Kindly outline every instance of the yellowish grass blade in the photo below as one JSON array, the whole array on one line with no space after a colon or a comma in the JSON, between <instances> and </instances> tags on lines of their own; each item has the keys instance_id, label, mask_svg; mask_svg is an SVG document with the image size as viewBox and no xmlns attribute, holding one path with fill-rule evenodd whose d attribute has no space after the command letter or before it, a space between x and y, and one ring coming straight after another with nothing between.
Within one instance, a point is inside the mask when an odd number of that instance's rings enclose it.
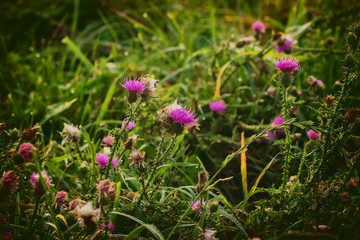
<instances>
[{"instance_id":1,"label":"yellowish grass blade","mask_svg":"<svg viewBox=\"0 0 360 240\"><path fill-rule=\"evenodd\" d=\"M246 151L245 151L241 153L241 167L242 183L244 198L246 197L248 193L247 182L247 173L246 156ZM244 133L243 131L241 134L241 147L244 147L245 144Z\"/></svg>"}]
</instances>

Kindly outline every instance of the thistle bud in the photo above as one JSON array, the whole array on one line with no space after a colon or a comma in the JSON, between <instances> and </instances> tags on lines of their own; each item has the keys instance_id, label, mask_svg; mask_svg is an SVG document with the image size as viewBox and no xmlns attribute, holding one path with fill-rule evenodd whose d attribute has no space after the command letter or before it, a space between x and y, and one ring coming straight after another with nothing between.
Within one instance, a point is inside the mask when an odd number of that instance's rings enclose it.
<instances>
[{"instance_id":1,"label":"thistle bud","mask_svg":"<svg viewBox=\"0 0 360 240\"><path fill-rule=\"evenodd\" d=\"M294 79L293 75L291 73L285 72L282 75L281 73L280 81L283 86L286 87L290 86Z\"/></svg>"},{"instance_id":2,"label":"thistle bud","mask_svg":"<svg viewBox=\"0 0 360 240\"><path fill-rule=\"evenodd\" d=\"M200 171L199 173L198 171L198 183L202 185L204 185L207 181L207 177L205 172L204 171Z\"/></svg>"},{"instance_id":3,"label":"thistle bud","mask_svg":"<svg viewBox=\"0 0 360 240\"><path fill-rule=\"evenodd\" d=\"M12 128L9 132L10 137L15 140L16 139L18 138L19 134L19 130L15 128L13 130Z\"/></svg>"},{"instance_id":4,"label":"thistle bud","mask_svg":"<svg viewBox=\"0 0 360 240\"><path fill-rule=\"evenodd\" d=\"M211 203L209 209L210 207L210 213L214 213L217 212L217 211L219 207L219 202L217 201L215 201Z\"/></svg>"},{"instance_id":5,"label":"thistle bud","mask_svg":"<svg viewBox=\"0 0 360 240\"><path fill-rule=\"evenodd\" d=\"M57 205L61 205L64 204L67 200L68 196L67 192L63 191L59 191L59 193L58 191L55 197L55 201L54 206L55 204L55 209L59 206Z\"/></svg>"},{"instance_id":6,"label":"thistle bud","mask_svg":"<svg viewBox=\"0 0 360 240\"><path fill-rule=\"evenodd\" d=\"M41 126L37 124L34 127L25 129L26 130L23 130L21 135L22 139L27 141L31 141L35 139L37 134L39 134L41 131Z\"/></svg>"},{"instance_id":7,"label":"thistle bud","mask_svg":"<svg viewBox=\"0 0 360 240\"><path fill-rule=\"evenodd\" d=\"M325 99L326 107L329 108L330 108L331 105L334 100L334 98L330 93Z\"/></svg>"},{"instance_id":8,"label":"thistle bud","mask_svg":"<svg viewBox=\"0 0 360 240\"><path fill-rule=\"evenodd\" d=\"M130 163L130 166L135 164L139 166L137 167L143 166L141 167L145 167L144 160L146 152L145 154L145 152L141 152L137 150L134 150L130 155L129 159L133 162Z\"/></svg>"}]
</instances>

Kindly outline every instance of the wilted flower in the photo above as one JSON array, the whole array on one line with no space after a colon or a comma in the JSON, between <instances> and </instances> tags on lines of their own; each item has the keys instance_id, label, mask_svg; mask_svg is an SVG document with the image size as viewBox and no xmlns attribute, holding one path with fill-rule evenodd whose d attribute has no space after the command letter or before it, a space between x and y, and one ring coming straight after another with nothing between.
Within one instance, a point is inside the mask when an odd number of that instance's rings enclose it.
<instances>
[{"instance_id":1,"label":"wilted flower","mask_svg":"<svg viewBox=\"0 0 360 240\"><path fill-rule=\"evenodd\" d=\"M255 34L261 34L265 33L265 31L266 29L264 24L260 21L257 21L253 23L251 27L253 30Z\"/></svg>"},{"instance_id":2,"label":"wilted flower","mask_svg":"<svg viewBox=\"0 0 360 240\"><path fill-rule=\"evenodd\" d=\"M66 202L66 201L68 197L68 193L64 191L61 191L57 192L57 193L55 197L55 208L57 208L58 204L60 205Z\"/></svg>"},{"instance_id":3,"label":"wilted flower","mask_svg":"<svg viewBox=\"0 0 360 240\"><path fill-rule=\"evenodd\" d=\"M35 189L35 193L36 193L41 196L42 195L45 193L43 188L42 183L41 183L39 174L35 172L33 172L33 173L31 176L29 181L34 189ZM41 174L47 188L50 188L51 186L51 178L47 173L46 171L42 171Z\"/></svg>"},{"instance_id":4,"label":"wilted flower","mask_svg":"<svg viewBox=\"0 0 360 240\"><path fill-rule=\"evenodd\" d=\"M111 147L112 146L114 141L114 137L112 136L106 136L108 137L104 137L102 141L103 141L106 146Z\"/></svg>"},{"instance_id":5,"label":"wilted flower","mask_svg":"<svg viewBox=\"0 0 360 240\"><path fill-rule=\"evenodd\" d=\"M330 228L326 225L319 225L316 229L317 232L324 232L324 231L329 229Z\"/></svg>"},{"instance_id":6,"label":"wilted flower","mask_svg":"<svg viewBox=\"0 0 360 240\"><path fill-rule=\"evenodd\" d=\"M1 186L2 186L9 189L11 194L12 193L13 193L17 185L19 184L18 179L14 171L12 169L11 171L5 172L2 177L1 182Z\"/></svg>"},{"instance_id":7,"label":"wilted flower","mask_svg":"<svg viewBox=\"0 0 360 240\"><path fill-rule=\"evenodd\" d=\"M40 133L41 129L41 126L37 124L34 127L30 128L28 128L24 130L23 131L21 135L23 140L29 141L33 140L36 136L36 135Z\"/></svg>"},{"instance_id":8,"label":"wilted flower","mask_svg":"<svg viewBox=\"0 0 360 240\"><path fill-rule=\"evenodd\" d=\"M144 160L146 152L145 154L145 152L141 152L137 150L135 150L130 154L129 158L132 162L131 161L130 166L135 164L139 166L140 168L140 166L145 167Z\"/></svg>"},{"instance_id":9,"label":"wilted flower","mask_svg":"<svg viewBox=\"0 0 360 240\"><path fill-rule=\"evenodd\" d=\"M284 58L277 59L277 63L276 64L275 69L282 71L284 73L290 73L296 71L300 69L300 64L298 60L294 57L294 59L292 56L288 56L286 57L282 57Z\"/></svg>"},{"instance_id":10,"label":"wilted flower","mask_svg":"<svg viewBox=\"0 0 360 240\"><path fill-rule=\"evenodd\" d=\"M266 94L272 98L276 97L275 96L276 90L277 89L273 87L269 87L266 92Z\"/></svg>"},{"instance_id":11,"label":"wilted flower","mask_svg":"<svg viewBox=\"0 0 360 240\"><path fill-rule=\"evenodd\" d=\"M124 119L122 123L122 128L124 128L126 124L128 122L128 123L126 129L128 130L132 130L134 127L135 126L135 122L133 121L129 121L129 123L128 120L126 119Z\"/></svg>"},{"instance_id":12,"label":"wilted flower","mask_svg":"<svg viewBox=\"0 0 360 240\"><path fill-rule=\"evenodd\" d=\"M198 182L197 187L198 191L201 191L202 186L207 182L207 176L205 172L204 171L200 171L199 173L198 171Z\"/></svg>"},{"instance_id":13,"label":"wilted flower","mask_svg":"<svg viewBox=\"0 0 360 240\"><path fill-rule=\"evenodd\" d=\"M315 141L320 139L320 134L317 133L311 129L311 130L308 131L307 134L309 138L311 141Z\"/></svg>"},{"instance_id":14,"label":"wilted flower","mask_svg":"<svg viewBox=\"0 0 360 240\"><path fill-rule=\"evenodd\" d=\"M96 186L100 194L100 198L105 197L109 197L110 199L114 199L116 194L115 189L115 183L110 181L109 179L104 179L106 180L101 180Z\"/></svg>"},{"instance_id":15,"label":"wilted flower","mask_svg":"<svg viewBox=\"0 0 360 240\"><path fill-rule=\"evenodd\" d=\"M113 233L114 232L116 227L115 224L113 224L109 219L108 226L107 224L110 233ZM102 223L99 227L100 230L104 230L105 228L105 223Z\"/></svg>"},{"instance_id":16,"label":"wilted flower","mask_svg":"<svg viewBox=\"0 0 360 240\"><path fill-rule=\"evenodd\" d=\"M276 52L281 53L281 52L290 53L293 45L294 41L293 37L290 35L282 35L282 37L278 40L276 46L275 44L275 48Z\"/></svg>"},{"instance_id":17,"label":"wilted flower","mask_svg":"<svg viewBox=\"0 0 360 240\"><path fill-rule=\"evenodd\" d=\"M256 39L252 36L248 37L244 37L239 39L238 40L236 44L236 47L240 48L244 46L249 45L254 42L255 42Z\"/></svg>"},{"instance_id":18,"label":"wilted flower","mask_svg":"<svg viewBox=\"0 0 360 240\"><path fill-rule=\"evenodd\" d=\"M83 227L87 227L93 229L95 229L99 220L100 214L100 208L94 209L93 210L92 203L90 202L81 207L78 206L74 209L76 210L71 211L77 218L79 224Z\"/></svg>"},{"instance_id":19,"label":"wilted flower","mask_svg":"<svg viewBox=\"0 0 360 240\"><path fill-rule=\"evenodd\" d=\"M22 159L24 159L26 161L31 161L33 158L33 150L34 152L36 151L36 147L30 143L28 142L21 144L19 149L19 153Z\"/></svg>"},{"instance_id":20,"label":"wilted flower","mask_svg":"<svg viewBox=\"0 0 360 240\"><path fill-rule=\"evenodd\" d=\"M200 229L199 238L199 240L218 240L220 239L215 237L216 231L212 229L206 228L203 230L204 229Z\"/></svg>"},{"instance_id":21,"label":"wilted flower","mask_svg":"<svg viewBox=\"0 0 360 240\"><path fill-rule=\"evenodd\" d=\"M69 209L70 211L74 210L79 206L81 208L83 206L82 201L78 199L76 199L72 200L69 204Z\"/></svg>"},{"instance_id":22,"label":"wilted flower","mask_svg":"<svg viewBox=\"0 0 360 240\"><path fill-rule=\"evenodd\" d=\"M219 100L212 102L209 104L209 108L213 111L214 111L219 114L219 113L224 112L226 107L223 101L222 100Z\"/></svg>"},{"instance_id":23,"label":"wilted flower","mask_svg":"<svg viewBox=\"0 0 360 240\"><path fill-rule=\"evenodd\" d=\"M72 142L77 142L79 140L81 133L79 129L73 125L71 125L64 123L64 127L61 133L61 134L64 138L65 141Z\"/></svg>"},{"instance_id":24,"label":"wilted flower","mask_svg":"<svg viewBox=\"0 0 360 240\"><path fill-rule=\"evenodd\" d=\"M134 136L129 137L124 144L125 149L128 149L129 150L133 148L135 144L137 139L137 135L132 135Z\"/></svg>"},{"instance_id":25,"label":"wilted flower","mask_svg":"<svg viewBox=\"0 0 360 240\"><path fill-rule=\"evenodd\" d=\"M152 78L148 76L146 76L141 78L141 82L142 82L144 86L144 90L142 91L141 96L143 99L147 99L153 96L155 91L156 91L156 84L157 80Z\"/></svg>"},{"instance_id":26,"label":"wilted flower","mask_svg":"<svg viewBox=\"0 0 360 240\"><path fill-rule=\"evenodd\" d=\"M105 169L109 161L109 156L106 154L102 153L98 153L96 157L97 163L100 168L101 169Z\"/></svg>"},{"instance_id":27,"label":"wilted flower","mask_svg":"<svg viewBox=\"0 0 360 240\"><path fill-rule=\"evenodd\" d=\"M326 107L329 108L330 108L331 105L334 100L334 98L332 94L329 94L325 99Z\"/></svg>"}]
</instances>

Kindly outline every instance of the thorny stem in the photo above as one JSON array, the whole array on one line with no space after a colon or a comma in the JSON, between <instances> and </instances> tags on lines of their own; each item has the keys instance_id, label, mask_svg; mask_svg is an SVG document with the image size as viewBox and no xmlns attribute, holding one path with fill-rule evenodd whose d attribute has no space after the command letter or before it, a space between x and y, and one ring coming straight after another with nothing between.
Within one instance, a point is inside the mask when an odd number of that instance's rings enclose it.
<instances>
[{"instance_id":1,"label":"thorny stem","mask_svg":"<svg viewBox=\"0 0 360 240\"><path fill-rule=\"evenodd\" d=\"M286 139L284 150L285 150L285 156L284 171L283 176L282 187L284 190L287 181L288 179L289 165L291 150L291 139L290 132L288 128L289 127L285 127L285 131ZM284 121L287 121L288 119L288 105L287 101L288 95L287 97L288 88L284 86L282 86L283 94L283 107L284 117Z\"/></svg>"}]
</instances>

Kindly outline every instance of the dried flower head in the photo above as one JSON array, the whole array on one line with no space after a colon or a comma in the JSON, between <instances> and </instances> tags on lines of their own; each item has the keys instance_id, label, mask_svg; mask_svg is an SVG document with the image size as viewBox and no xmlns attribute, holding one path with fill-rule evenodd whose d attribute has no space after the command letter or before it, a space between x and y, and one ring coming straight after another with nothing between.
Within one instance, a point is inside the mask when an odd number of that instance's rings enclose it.
<instances>
[{"instance_id":1,"label":"dried flower head","mask_svg":"<svg viewBox=\"0 0 360 240\"><path fill-rule=\"evenodd\" d=\"M90 229L96 229L97 224L99 220L100 214L100 208L95 209L95 208L92 207L92 203L90 202L81 207L77 206L73 211L69 212L73 214L77 217L78 222L82 227L86 227Z\"/></svg>"},{"instance_id":2,"label":"dried flower head","mask_svg":"<svg viewBox=\"0 0 360 240\"><path fill-rule=\"evenodd\" d=\"M266 93L269 97L274 98L276 93L276 88L272 87L269 87L266 92Z\"/></svg>"},{"instance_id":3,"label":"dried flower head","mask_svg":"<svg viewBox=\"0 0 360 240\"><path fill-rule=\"evenodd\" d=\"M58 205L61 205L65 203L68 197L68 193L64 191L61 191L57 192L57 193L55 197L55 207L56 209Z\"/></svg>"},{"instance_id":4,"label":"dried flower head","mask_svg":"<svg viewBox=\"0 0 360 240\"><path fill-rule=\"evenodd\" d=\"M122 128L124 128L127 123L126 129L130 131L131 130L134 128L135 124L135 122L133 121L129 121L126 119L124 119L122 123Z\"/></svg>"},{"instance_id":5,"label":"dried flower head","mask_svg":"<svg viewBox=\"0 0 360 240\"><path fill-rule=\"evenodd\" d=\"M204 229L200 229L199 236L199 240L218 240L220 239L215 237L216 231L212 229L206 228L203 230Z\"/></svg>"},{"instance_id":6,"label":"dried flower head","mask_svg":"<svg viewBox=\"0 0 360 240\"><path fill-rule=\"evenodd\" d=\"M69 209L70 211L75 210L78 206L80 209L83 205L83 201L82 201L79 199L76 199L72 200L69 204Z\"/></svg>"},{"instance_id":7,"label":"dried flower head","mask_svg":"<svg viewBox=\"0 0 360 240\"><path fill-rule=\"evenodd\" d=\"M257 21L253 23L251 27L253 30L255 34L264 34L266 29L264 24L260 21Z\"/></svg>"},{"instance_id":8,"label":"dried flower head","mask_svg":"<svg viewBox=\"0 0 360 240\"><path fill-rule=\"evenodd\" d=\"M286 53L290 53L292 48L293 43L294 45L294 40L292 36L290 35L282 35L281 38L278 39L276 44L275 47L276 52L280 53L284 52Z\"/></svg>"},{"instance_id":9,"label":"dried flower head","mask_svg":"<svg viewBox=\"0 0 360 240\"><path fill-rule=\"evenodd\" d=\"M317 133L311 129L307 132L307 134L308 136L311 141L315 141L320 139L320 134Z\"/></svg>"},{"instance_id":10,"label":"dried flower head","mask_svg":"<svg viewBox=\"0 0 360 240\"><path fill-rule=\"evenodd\" d=\"M22 159L29 162L30 161L33 159L33 152L37 152L35 151L37 150L35 146L28 142L21 144L19 149L19 153Z\"/></svg>"},{"instance_id":11,"label":"dried flower head","mask_svg":"<svg viewBox=\"0 0 360 240\"><path fill-rule=\"evenodd\" d=\"M276 64L275 69L282 71L284 73L291 73L300 69L300 64L298 60L295 57L289 56L285 57L282 58L278 59Z\"/></svg>"},{"instance_id":12,"label":"dried flower head","mask_svg":"<svg viewBox=\"0 0 360 240\"><path fill-rule=\"evenodd\" d=\"M326 107L329 108L330 108L331 105L334 100L334 98L332 94L329 94L325 99Z\"/></svg>"},{"instance_id":13,"label":"dried flower head","mask_svg":"<svg viewBox=\"0 0 360 240\"><path fill-rule=\"evenodd\" d=\"M19 183L18 179L14 171L12 169L11 171L5 172L2 177L1 180L1 186L10 190L10 193L13 193L15 189Z\"/></svg>"},{"instance_id":14,"label":"dried flower head","mask_svg":"<svg viewBox=\"0 0 360 240\"><path fill-rule=\"evenodd\" d=\"M254 42L255 42L256 39L255 38L251 36L252 37L245 37L238 39L237 44L236 42L236 47L241 48L247 45L249 45Z\"/></svg>"},{"instance_id":15,"label":"dried flower head","mask_svg":"<svg viewBox=\"0 0 360 240\"><path fill-rule=\"evenodd\" d=\"M108 137L104 137L102 140L106 146L111 147L112 146L114 141L114 137L112 136L106 136Z\"/></svg>"},{"instance_id":16,"label":"dried flower head","mask_svg":"<svg viewBox=\"0 0 360 240\"><path fill-rule=\"evenodd\" d=\"M360 109L358 108L348 108L344 116L345 120L349 123L351 123L355 121L358 116L360 112Z\"/></svg>"},{"instance_id":17,"label":"dried flower head","mask_svg":"<svg viewBox=\"0 0 360 240\"><path fill-rule=\"evenodd\" d=\"M96 186L98 190L100 195L100 199L104 197L108 197L113 200L115 199L116 195L115 187L115 183L110 181L109 179L104 179L106 180L101 180Z\"/></svg>"},{"instance_id":18,"label":"dried flower head","mask_svg":"<svg viewBox=\"0 0 360 240\"><path fill-rule=\"evenodd\" d=\"M41 131L41 126L37 124L34 127L25 129L26 130L23 130L21 135L22 139L27 141L31 141L35 139L37 134L39 134Z\"/></svg>"},{"instance_id":19,"label":"dried flower head","mask_svg":"<svg viewBox=\"0 0 360 240\"><path fill-rule=\"evenodd\" d=\"M129 158L132 162L131 161L130 166L135 164L139 166L140 168L140 166L145 167L144 160L146 152L145 154L145 152L141 152L137 150L135 150L130 154Z\"/></svg>"},{"instance_id":20,"label":"dried flower head","mask_svg":"<svg viewBox=\"0 0 360 240\"><path fill-rule=\"evenodd\" d=\"M223 101L222 100L218 100L213 102L212 101L209 105L209 108L213 111L214 111L219 114L225 111L226 107Z\"/></svg>"},{"instance_id":21,"label":"dried flower head","mask_svg":"<svg viewBox=\"0 0 360 240\"><path fill-rule=\"evenodd\" d=\"M125 149L129 149L128 150L132 149L135 145L137 139L137 135L132 135L134 136L129 137L124 144Z\"/></svg>"},{"instance_id":22,"label":"dried flower head","mask_svg":"<svg viewBox=\"0 0 360 240\"><path fill-rule=\"evenodd\" d=\"M70 142L76 142L80 139L81 133L79 129L73 125L71 125L64 123L64 127L61 133L65 141Z\"/></svg>"},{"instance_id":23,"label":"dried flower head","mask_svg":"<svg viewBox=\"0 0 360 240\"><path fill-rule=\"evenodd\" d=\"M156 90L156 82L159 80L154 79L147 75L141 78L141 82L142 82L144 86L144 90L142 91L141 96L144 99L148 99L153 96Z\"/></svg>"},{"instance_id":24,"label":"dried flower head","mask_svg":"<svg viewBox=\"0 0 360 240\"><path fill-rule=\"evenodd\" d=\"M41 196L45 193L43 188L42 183L41 183L39 174L35 172L32 174L29 181L34 189L36 194L37 194L40 196ZM52 182L51 178L47 173L46 171L42 171L41 174L44 181L46 187L49 188L51 187L51 182Z\"/></svg>"}]
</instances>

